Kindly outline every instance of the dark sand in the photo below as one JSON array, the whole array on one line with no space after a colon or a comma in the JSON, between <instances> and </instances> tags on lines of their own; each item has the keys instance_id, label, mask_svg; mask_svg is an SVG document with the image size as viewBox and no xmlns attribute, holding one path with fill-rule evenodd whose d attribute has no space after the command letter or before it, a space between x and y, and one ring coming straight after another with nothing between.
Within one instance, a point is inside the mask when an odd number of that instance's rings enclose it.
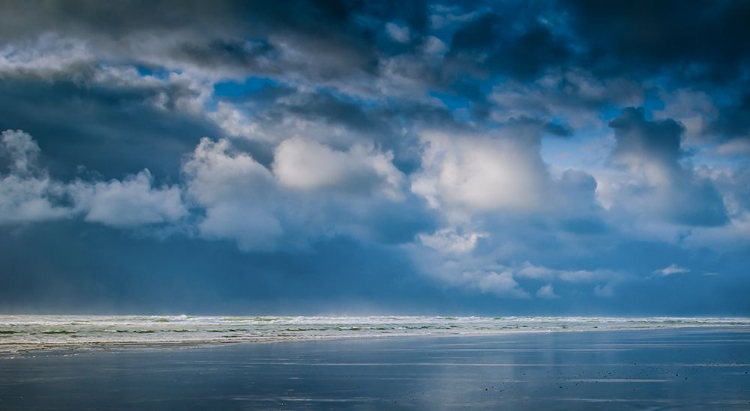
<instances>
[{"instance_id":1,"label":"dark sand","mask_svg":"<svg viewBox=\"0 0 750 411\"><path fill-rule=\"evenodd\" d=\"M68 353L37 352L13 357L0 357L0 410L72 409L177 409L354 409L377 410L383 409L622 410L750 410L750 329L675 329L667 330L528 334L481 337L406 338L235 345L186 349L121 349Z\"/></svg>"}]
</instances>

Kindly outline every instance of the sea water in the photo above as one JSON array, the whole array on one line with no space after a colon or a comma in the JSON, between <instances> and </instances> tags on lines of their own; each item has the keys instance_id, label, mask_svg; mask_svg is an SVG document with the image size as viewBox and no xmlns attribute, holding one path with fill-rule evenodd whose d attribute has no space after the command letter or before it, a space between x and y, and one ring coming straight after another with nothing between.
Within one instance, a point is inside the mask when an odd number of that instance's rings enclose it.
<instances>
[{"instance_id":1,"label":"sea water","mask_svg":"<svg viewBox=\"0 0 750 411\"><path fill-rule=\"evenodd\" d=\"M230 343L294 341L307 340L458 335L471 336L530 333L654 329L694 327L749 327L749 318L682 318L660 317L631 318L593 317L458 317L436 316L267 316L245 317L197 316L80 316L0 315L0 353L13 353L44 349L87 349L116 346L211 345Z\"/></svg>"}]
</instances>

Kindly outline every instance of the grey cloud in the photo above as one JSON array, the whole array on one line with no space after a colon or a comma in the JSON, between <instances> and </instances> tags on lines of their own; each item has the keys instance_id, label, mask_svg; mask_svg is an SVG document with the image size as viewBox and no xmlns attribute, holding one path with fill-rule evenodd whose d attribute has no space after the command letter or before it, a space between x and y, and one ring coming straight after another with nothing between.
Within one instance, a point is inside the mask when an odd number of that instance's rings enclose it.
<instances>
[{"instance_id":1,"label":"grey cloud","mask_svg":"<svg viewBox=\"0 0 750 411\"><path fill-rule=\"evenodd\" d=\"M555 199L555 213L556 224L564 231L582 236L589 235L601 235L611 230L610 223L608 223L606 213L596 197L596 192L598 184L595 178L585 171L569 169L563 172L559 178L554 181Z\"/></svg>"},{"instance_id":2,"label":"grey cloud","mask_svg":"<svg viewBox=\"0 0 750 411\"><path fill-rule=\"evenodd\" d=\"M17 36L21 34L31 34L51 30L61 30L71 32L91 31L97 33L105 33L114 37L124 35L133 31L148 29L159 29L165 31L177 30L196 25L199 19L204 19L205 27L215 27L221 23L240 23L237 6L242 2L217 2L211 5L198 1L185 1L178 4L171 1L139 1L107 5L100 2L88 0L79 0L63 3L43 0L11 1L4 3L3 34L7 37ZM150 9L151 13L141 13L142 9Z\"/></svg>"},{"instance_id":3,"label":"grey cloud","mask_svg":"<svg viewBox=\"0 0 750 411\"><path fill-rule=\"evenodd\" d=\"M711 122L715 120L718 112L712 98L705 92L686 89L666 90L663 89L659 91L659 96L664 105L664 109L654 111L654 116L660 118L671 118L677 121L685 127L684 143L688 145L715 143L717 139L707 138L707 131L710 126Z\"/></svg>"},{"instance_id":4,"label":"grey cloud","mask_svg":"<svg viewBox=\"0 0 750 411\"><path fill-rule=\"evenodd\" d=\"M252 1L217 1L212 4L190 0L177 3L170 1L139 1L109 5L89 0L77 0L62 4L54 1L6 1L5 30L8 34L31 33L48 30L61 30L70 32L87 31L117 37L144 30L171 33L186 29L231 30L241 30L248 19L256 23L260 23L260 27L243 27L247 30L267 29L270 25L321 33L330 32L326 27L345 22L351 11L344 2L287 2L270 5ZM141 13L145 9L150 9L152 13ZM32 20L36 26L28 25Z\"/></svg>"},{"instance_id":5,"label":"grey cloud","mask_svg":"<svg viewBox=\"0 0 750 411\"><path fill-rule=\"evenodd\" d=\"M285 88L281 90L264 88L257 93L264 93L260 98L250 100L246 97L230 98L220 102L216 111L209 115L221 126L227 136L233 137L237 145L243 141L253 142L252 155L265 166L273 162L271 153L280 142L291 137L312 139L340 150L347 150L350 146L371 141L383 150L392 152L394 156L393 162L403 173L409 173L418 167L421 154L416 130L424 126L436 127L441 126L447 129L458 129L462 126L456 121L448 109L435 103L381 101L371 104L325 91L312 93Z\"/></svg>"},{"instance_id":6,"label":"grey cloud","mask_svg":"<svg viewBox=\"0 0 750 411\"><path fill-rule=\"evenodd\" d=\"M0 225L6 225L57 219L68 217L73 214L73 210L68 206L62 204L65 194L65 187L60 183L50 179L46 171L38 166L37 159L40 150L38 146L29 135L21 131L8 130L3 132L0 141L0 154L7 159L9 165L7 174L0 174Z\"/></svg>"},{"instance_id":7,"label":"grey cloud","mask_svg":"<svg viewBox=\"0 0 750 411\"><path fill-rule=\"evenodd\" d=\"M514 270L516 277L536 280L541 281L555 281L558 283L579 283L594 284L594 294L603 297L611 297L614 293L617 286L625 282L632 281L632 277L621 273L606 269L585 270L581 269L575 270L569 270L551 269L547 267L535 265L526 261Z\"/></svg>"},{"instance_id":8,"label":"grey cloud","mask_svg":"<svg viewBox=\"0 0 750 411\"><path fill-rule=\"evenodd\" d=\"M186 181L187 196L192 205L204 209L204 217L198 224L198 230L202 236L211 239L222 238L235 240L241 249L248 251L253 250L274 250L284 231L277 215L280 211L269 207L269 200L276 196L271 172L258 163L248 154L234 150L226 140L214 141L204 138L184 164L183 170Z\"/></svg>"},{"instance_id":9,"label":"grey cloud","mask_svg":"<svg viewBox=\"0 0 750 411\"><path fill-rule=\"evenodd\" d=\"M577 129L600 122L598 111L608 106L631 105L642 102L644 92L642 86L624 79L602 79L585 70L577 68L564 70L553 70L532 82L510 81L496 85L488 97L493 104L491 115L496 121L504 122L514 118L535 118L554 126L550 121L562 119L568 123L570 128Z\"/></svg>"},{"instance_id":10,"label":"grey cloud","mask_svg":"<svg viewBox=\"0 0 750 411\"><path fill-rule=\"evenodd\" d=\"M173 223L187 216L187 209L182 200L180 190L176 187L153 187L153 179L147 169L135 175L129 176L122 181L114 180L107 182L98 182L92 183L78 180L67 188L78 210L83 208L85 221L98 223L119 228L130 228L150 224Z\"/></svg>"},{"instance_id":11,"label":"grey cloud","mask_svg":"<svg viewBox=\"0 0 750 411\"><path fill-rule=\"evenodd\" d=\"M631 107L623 110L620 116L608 123L615 131L617 144L612 155L615 161L628 162L649 159L665 163L671 167L675 166L682 153L680 152L681 136L684 131L684 127L673 120L669 119L657 121L649 121L645 119L644 110Z\"/></svg>"},{"instance_id":12,"label":"grey cloud","mask_svg":"<svg viewBox=\"0 0 750 411\"><path fill-rule=\"evenodd\" d=\"M313 94L299 94L295 96L286 97L281 103L286 105L286 112L298 115L303 118L312 119L323 119L332 124L342 124L353 130L379 134L393 132L381 110L367 110L355 102L347 102L325 93L315 93Z\"/></svg>"},{"instance_id":13,"label":"grey cloud","mask_svg":"<svg viewBox=\"0 0 750 411\"><path fill-rule=\"evenodd\" d=\"M744 165L735 169L711 170L703 169L698 171L706 178L711 179L717 188L722 193L728 212L732 217L742 219L742 214L750 212L750 166Z\"/></svg>"},{"instance_id":14,"label":"grey cloud","mask_svg":"<svg viewBox=\"0 0 750 411\"><path fill-rule=\"evenodd\" d=\"M278 57L278 52L275 47L266 41L254 41L216 39L206 43L185 43L177 47L171 53L176 59L190 61L201 67L224 70L234 67L247 72L264 73L273 73L278 71L273 60Z\"/></svg>"},{"instance_id":15,"label":"grey cloud","mask_svg":"<svg viewBox=\"0 0 750 411\"><path fill-rule=\"evenodd\" d=\"M198 1L173 2L169 1L139 2L105 5L95 1L77 0L63 4L45 1L13 1L5 3L0 35L11 41L34 37L41 33L52 33L59 36L85 39L95 54L108 56L117 61L136 61L159 64L172 59L172 64L178 66L195 65L227 73L246 74L253 72L284 74L295 72L319 79L330 78L355 72L370 72L376 68L379 53L390 54L387 45L378 45L377 33L385 31L386 24L394 21L405 23L417 35L426 28L427 10L425 1L410 2L409 6L396 2L295 1L274 3L235 1L220 1L209 4ZM144 15L142 7L151 11Z\"/></svg>"},{"instance_id":16,"label":"grey cloud","mask_svg":"<svg viewBox=\"0 0 750 411\"><path fill-rule=\"evenodd\" d=\"M30 135L21 131L3 131L0 152L10 158L9 172L0 178L0 224L11 225L49 220L77 218L80 214L88 221L121 228L130 228L144 225L176 222L187 215L187 210L183 204L179 189L175 187L152 188L152 179L148 170L126 177L123 181L95 182L80 180L67 183L50 177L48 171L38 163L37 159L40 149Z\"/></svg>"},{"instance_id":17,"label":"grey cloud","mask_svg":"<svg viewBox=\"0 0 750 411\"><path fill-rule=\"evenodd\" d=\"M39 147L30 135L19 130L7 130L2 133L2 146L3 150L2 155L8 163L8 171L13 174L23 176L27 176L38 172L37 162L40 151Z\"/></svg>"},{"instance_id":18,"label":"grey cloud","mask_svg":"<svg viewBox=\"0 0 750 411\"><path fill-rule=\"evenodd\" d=\"M249 153L239 149L228 140L213 141L204 138L184 166L184 174L188 197L194 206L204 210L204 217L197 223L200 234L208 238L222 238L236 241L242 249L249 251L285 249L307 250L319 239L347 236L364 241L394 243L410 241L417 231L431 226L429 214L425 215L415 199L407 197L402 186L403 175L392 165L390 156L370 148L354 146L347 151L337 151L318 142L291 137L279 145L271 170L257 162Z\"/></svg>"},{"instance_id":19,"label":"grey cloud","mask_svg":"<svg viewBox=\"0 0 750 411\"><path fill-rule=\"evenodd\" d=\"M634 77L607 64L646 60L657 66L660 58L673 70L722 72L747 63L748 50L731 40L745 29L741 23L748 10L745 6L732 3L709 5L701 3L663 2L655 6L619 2L603 5L579 0L554 4L516 2L430 5L422 1L405 4L398 2L291 1L272 5L255 2L221 1L209 5L196 1L181 2L178 7L166 0L147 5L154 12L145 17L139 12L140 2L105 6L91 1L65 2L6 2L5 33L11 41L43 33L56 33L65 38L85 38L95 54L119 61L129 61L191 69L191 65L205 68L203 75L240 75L261 74L320 83L347 79L357 82L396 76L414 69L415 64L393 65L394 57L407 56L403 61L420 60L420 76L406 75L424 84L450 90L466 76L504 74L523 83L552 71L571 66L597 73L601 78ZM424 64L428 58L421 52L431 40L451 43L445 64ZM400 41L384 42L390 27L399 27L411 34L406 46ZM699 34L691 29L695 15L701 15L707 29ZM438 20L459 22L455 31L434 20ZM637 27L632 30L618 30L622 27ZM485 112L480 106L477 115Z\"/></svg>"},{"instance_id":20,"label":"grey cloud","mask_svg":"<svg viewBox=\"0 0 750 411\"><path fill-rule=\"evenodd\" d=\"M607 214L596 198L597 182L591 174L581 170L566 170L559 176L552 176L540 155L542 125L532 122L511 122L505 129L489 134L450 135L439 133L426 133L421 136L425 147L421 171L412 175L412 191L426 199L431 207L443 215L445 226L434 232L423 232L418 236L419 242L410 249L423 275L454 286L513 296L528 296L528 284L515 280L531 278L512 268L518 260L543 260L550 255L544 251L554 249L559 261L547 260L552 264L577 265L584 254L591 257L613 240L602 235L610 231ZM605 295L614 289L614 283L625 278L604 269L584 280L572 274L594 272L589 270L568 270L566 275L544 277L569 282L583 281L591 283L592 292L597 284ZM488 285L489 279L503 279L504 288L493 291Z\"/></svg>"},{"instance_id":21,"label":"grey cloud","mask_svg":"<svg viewBox=\"0 0 750 411\"><path fill-rule=\"evenodd\" d=\"M637 210L638 207L655 212L670 220L681 224L702 226L721 225L728 221L727 212L721 197L709 180L698 176L692 168L683 166L679 161L685 156L681 149L681 138L685 128L671 119L652 121L645 118L643 109L626 108L617 119L611 121L610 125L615 131L616 145L612 154L613 164L626 167L633 176L641 181L626 183L615 207L619 209L632 208L631 212L643 213Z\"/></svg>"},{"instance_id":22,"label":"grey cloud","mask_svg":"<svg viewBox=\"0 0 750 411\"><path fill-rule=\"evenodd\" d=\"M478 291L508 298L529 298L532 290L547 286L551 288L553 285L566 292L582 285L588 288L589 295L612 297L617 287L634 280L632 276L609 269L596 268L592 269L557 269L523 260L524 256L543 259L543 254L535 255L525 252L517 247L510 251L504 248L503 232L479 233L460 233L450 230L442 230L431 236L419 236L425 247L411 246L407 248L410 252L423 276L452 287ZM581 255L564 264L580 265ZM544 298L551 297L550 292L536 297ZM516 234L515 239L518 240L524 236ZM525 262L517 263L518 258Z\"/></svg>"}]
</instances>

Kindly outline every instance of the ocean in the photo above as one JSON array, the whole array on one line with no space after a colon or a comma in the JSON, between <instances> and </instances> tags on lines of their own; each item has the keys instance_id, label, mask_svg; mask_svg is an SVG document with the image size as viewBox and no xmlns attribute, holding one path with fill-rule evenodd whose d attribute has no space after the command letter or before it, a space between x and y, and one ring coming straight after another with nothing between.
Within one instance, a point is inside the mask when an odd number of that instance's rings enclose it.
<instances>
[{"instance_id":1,"label":"ocean","mask_svg":"<svg viewBox=\"0 0 750 411\"><path fill-rule=\"evenodd\" d=\"M468 336L587 331L724 327L750 327L750 318L685 318L663 317L626 318L606 317L471 317L425 316L267 316L241 317L213 316L128 316L0 315L0 353L8 353L55 349L94 349L103 347L124 346L217 345L231 343L373 338L378 337L435 336Z\"/></svg>"}]
</instances>

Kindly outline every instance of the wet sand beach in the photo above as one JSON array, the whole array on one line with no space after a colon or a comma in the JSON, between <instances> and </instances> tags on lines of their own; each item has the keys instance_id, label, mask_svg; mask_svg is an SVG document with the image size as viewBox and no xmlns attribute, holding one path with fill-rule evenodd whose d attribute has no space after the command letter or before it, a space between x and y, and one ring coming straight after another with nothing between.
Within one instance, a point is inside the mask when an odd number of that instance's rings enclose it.
<instances>
[{"instance_id":1,"label":"wet sand beach","mask_svg":"<svg viewBox=\"0 0 750 411\"><path fill-rule=\"evenodd\" d=\"M39 351L0 357L0 410L69 409L434 409L675 410L750 410L750 331L743 327L514 334L485 336L377 338L233 345L195 348L127 349L115 348L99 351Z\"/></svg>"}]
</instances>

